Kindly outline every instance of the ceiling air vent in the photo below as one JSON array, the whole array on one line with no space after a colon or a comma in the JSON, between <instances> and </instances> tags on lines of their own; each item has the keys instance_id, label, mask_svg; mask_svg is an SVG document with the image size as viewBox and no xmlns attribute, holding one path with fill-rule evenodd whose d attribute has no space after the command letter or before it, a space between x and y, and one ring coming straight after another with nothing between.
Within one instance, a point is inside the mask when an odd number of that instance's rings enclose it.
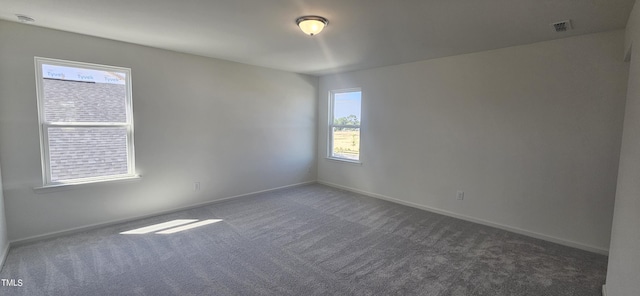
<instances>
[{"instance_id":1,"label":"ceiling air vent","mask_svg":"<svg viewBox=\"0 0 640 296\"><path fill-rule=\"evenodd\" d=\"M555 31L556 32L564 32L568 31L572 29L571 21L569 20L565 20L563 21L562 21L554 23L551 24Z\"/></svg>"},{"instance_id":2,"label":"ceiling air vent","mask_svg":"<svg viewBox=\"0 0 640 296\"><path fill-rule=\"evenodd\" d=\"M20 22L25 23L32 23L36 21L32 18L28 16L24 15L16 15L17 18Z\"/></svg>"}]
</instances>

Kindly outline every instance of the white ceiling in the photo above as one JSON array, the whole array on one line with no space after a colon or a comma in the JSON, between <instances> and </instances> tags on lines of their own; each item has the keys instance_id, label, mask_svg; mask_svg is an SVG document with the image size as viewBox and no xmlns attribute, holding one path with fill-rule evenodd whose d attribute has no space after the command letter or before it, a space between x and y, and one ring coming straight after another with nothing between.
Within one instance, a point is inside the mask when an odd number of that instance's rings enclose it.
<instances>
[{"instance_id":1,"label":"white ceiling","mask_svg":"<svg viewBox=\"0 0 640 296\"><path fill-rule=\"evenodd\" d=\"M16 14L24 14L36 19L34 25L194 54L294 72L318 75L390 65L524 44L570 36L624 28L635 0L349 0L95 0L0 0L0 19L17 21ZM307 37L295 25L295 18L308 14L320 15L329 19L329 26L317 36ZM572 19L574 30L563 33L555 33L549 24L567 19Z\"/></svg>"}]
</instances>

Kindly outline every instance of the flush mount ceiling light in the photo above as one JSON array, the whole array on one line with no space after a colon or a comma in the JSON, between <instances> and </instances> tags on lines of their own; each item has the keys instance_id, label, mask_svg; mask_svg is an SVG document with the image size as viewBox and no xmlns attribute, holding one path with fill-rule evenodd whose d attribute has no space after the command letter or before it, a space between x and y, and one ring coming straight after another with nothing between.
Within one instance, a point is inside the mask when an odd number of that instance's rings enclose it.
<instances>
[{"instance_id":1,"label":"flush mount ceiling light","mask_svg":"<svg viewBox=\"0 0 640 296\"><path fill-rule=\"evenodd\" d=\"M304 16L297 18L296 23L304 33L310 36L313 36L321 32L324 28L324 27L328 25L328 21L326 18L318 16Z\"/></svg>"}]
</instances>

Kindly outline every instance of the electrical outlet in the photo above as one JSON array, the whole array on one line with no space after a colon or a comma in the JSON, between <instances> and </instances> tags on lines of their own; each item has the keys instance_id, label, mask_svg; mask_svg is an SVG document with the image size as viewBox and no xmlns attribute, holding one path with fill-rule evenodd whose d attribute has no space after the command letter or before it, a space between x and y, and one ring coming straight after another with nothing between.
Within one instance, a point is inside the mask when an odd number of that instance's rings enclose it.
<instances>
[{"instance_id":1,"label":"electrical outlet","mask_svg":"<svg viewBox=\"0 0 640 296\"><path fill-rule=\"evenodd\" d=\"M201 191L200 190L200 182L194 182L194 187L193 187L195 192Z\"/></svg>"},{"instance_id":2,"label":"electrical outlet","mask_svg":"<svg viewBox=\"0 0 640 296\"><path fill-rule=\"evenodd\" d=\"M459 191L461 190L457 191L457 200L464 200L464 191Z\"/></svg>"}]
</instances>

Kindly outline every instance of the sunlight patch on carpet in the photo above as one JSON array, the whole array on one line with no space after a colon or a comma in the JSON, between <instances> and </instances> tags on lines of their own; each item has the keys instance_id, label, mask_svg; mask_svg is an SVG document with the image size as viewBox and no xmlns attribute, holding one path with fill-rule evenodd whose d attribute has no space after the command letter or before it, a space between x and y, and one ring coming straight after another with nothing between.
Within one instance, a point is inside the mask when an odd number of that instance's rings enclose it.
<instances>
[{"instance_id":1,"label":"sunlight patch on carpet","mask_svg":"<svg viewBox=\"0 0 640 296\"><path fill-rule=\"evenodd\" d=\"M222 221L222 219L207 219L209 220L205 220L198 222L177 227L157 232L155 233L158 234L170 234L187 230L215 223Z\"/></svg>"},{"instance_id":2,"label":"sunlight patch on carpet","mask_svg":"<svg viewBox=\"0 0 640 296\"><path fill-rule=\"evenodd\" d=\"M119 234L145 234L153 232L156 234L170 234L187 230L215 223L222 221L222 219L209 219L196 222L199 219L177 219L171 221L160 223L131 230L122 232Z\"/></svg>"}]
</instances>

